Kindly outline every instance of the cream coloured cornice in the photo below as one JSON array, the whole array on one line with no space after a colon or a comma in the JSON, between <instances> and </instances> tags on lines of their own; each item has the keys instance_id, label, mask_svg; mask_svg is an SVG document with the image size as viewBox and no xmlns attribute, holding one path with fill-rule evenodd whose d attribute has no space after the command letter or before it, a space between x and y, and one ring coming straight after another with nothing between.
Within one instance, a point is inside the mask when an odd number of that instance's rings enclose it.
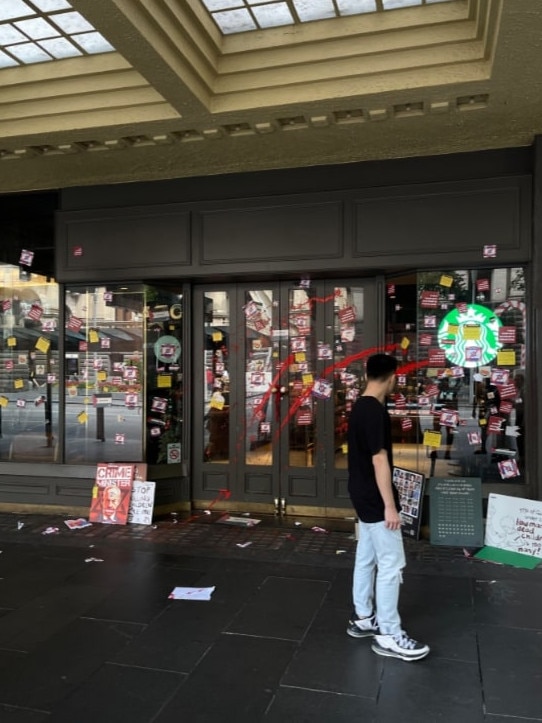
<instances>
[{"instance_id":1,"label":"cream coloured cornice","mask_svg":"<svg viewBox=\"0 0 542 723\"><path fill-rule=\"evenodd\" d=\"M117 52L0 70L0 192L135 180L153 179L445 153L530 144L542 127L541 65L542 9L540 0L456 0L423 7L335 19L223 37L197 0L72 0L72 4L115 47Z\"/></svg>"}]
</instances>

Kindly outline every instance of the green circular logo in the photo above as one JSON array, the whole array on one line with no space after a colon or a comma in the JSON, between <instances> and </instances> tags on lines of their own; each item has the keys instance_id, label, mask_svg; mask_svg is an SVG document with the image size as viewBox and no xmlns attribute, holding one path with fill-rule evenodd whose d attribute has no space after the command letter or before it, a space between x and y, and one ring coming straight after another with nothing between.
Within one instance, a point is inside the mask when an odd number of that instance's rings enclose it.
<instances>
[{"instance_id":1,"label":"green circular logo","mask_svg":"<svg viewBox=\"0 0 542 723\"><path fill-rule=\"evenodd\" d=\"M456 307L445 316L438 328L438 343L440 348L444 350L447 358L454 366L460 366L472 368L490 363L496 356L503 343L498 341L499 329L503 324L491 309L477 304L466 304L462 311Z\"/></svg>"}]
</instances>

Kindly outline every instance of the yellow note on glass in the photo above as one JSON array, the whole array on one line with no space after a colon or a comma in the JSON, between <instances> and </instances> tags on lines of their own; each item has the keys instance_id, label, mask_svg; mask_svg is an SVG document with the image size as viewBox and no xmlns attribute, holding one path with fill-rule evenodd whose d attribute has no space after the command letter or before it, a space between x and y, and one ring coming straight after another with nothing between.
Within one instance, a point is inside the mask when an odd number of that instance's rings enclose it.
<instances>
[{"instance_id":1,"label":"yellow note on glass","mask_svg":"<svg viewBox=\"0 0 542 723\"><path fill-rule=\"evenodd\" d=\"M6 339L6 343L8 347L16 347L17 343L17 341L16 337L12 336L11 336Z\"/></svg>"},{"instance_id":2,"label":"yellow note on glass","mask_svg":"<svg viewBox=\"0 0 542 723\"><path fill-rule=\"evenodd\" d=\"M448 287L448 288L452 286L453 282L453 277L448 275L442 275L439 282L441 286Z\"/></svg>"},{"instance_id":3,"label":"yellow note on glass","mask_svg":"<svg viewBox=\"0 0 542 723\"><path fill-rule=\"evenodd\" d=\"M303 374L302 377L302 382L304 386L309 386L313 384L314 379L312 374Z\"/></svg>"},{"instance_id":4,"label":"yellow note on glass","mask_svg":"<svg viewBox=\"0 0 542 723\"><path fill-rule=\"evenodd\" d=\"M89 329L88 340L91 343L97 343L99 340L99 335L97 331L92 329L90 331Z\"/></svg>"},{"instance_id":5,"label":"yellow note on glass","mask_svg":"<svg viewBox=\"0 0 542 723\"><path fill-rule=\"evenodd\" d=\"M423 438L423 445L425 446L437 448L441 446L441 440L442 436L440 432L429 430L425 430Z\"/></svg>"},{"instance_id":6,"label":"yellow note on glass","mask_svg":"<svg viewBox=\"0 0 542 723\"><path fill-rule=\"evenodd\" d=\"M294 357L295 363L301 363L306 361L306 353L304 352L297 352Z\"/></svg>"},{"instance_id":7,"label":"yellow note on glass","mask_svg":"<svg viewBox=\"0 0 542 723\"><path fill-rule=\"evenodd\" d=\"M451 336L457 335L458 331L458 325L456 324L448 324L447 334Z\"/></svg>"},{"instance_id":8,"label":"yellow note on glass","mask_svg":"<svg viewBox=\"0 0 542 723\"><path fill-rule=\"evenodd\" d=\"M212 341L215 342L221 342L223 338L223 336L222 332L218 331L214 331L212 335Z\"/></svg>"},{"instance_id":9,"label":"yellow note on glass","mask_svg":"<svg viewBox=\"0 0 542 723\"><path fill-rule=\"evenodd\" d=\"M98 381L106 381L107 377L107 372L105 371L98 371L97 376Z\"/></svg>"},{"instance_id":10,"label":"yellow note on glass","mask_svg":"<svg viewBox=\"0 0 542 723\"><path fill-rule=\"evenodd\" d=\"M14 380L14 388L18 390L18 389L22 389L24 386L24 380L20 378Z\"/></svg>"},{"instance_id":11,"label":"yellow note on glass","mask_svg":"<svg viewBox=\"0 0 542 723\"><path fill-rule=\"evenodd\" d=\"M405 350L409 347L410 343L410 341L407 337L403 337L401 341L401 349Z\"/></svg>"},{"instance_id":12,"label":"yellow note on glass","mask_svg":"<svg viewBox=\"0 0 542 723\"><path fill-rule=\"evenodd\" d=\"M172 386L172 375L168 374L159 374L157 378L157 387L162 388L171 388Z\"/></svg>"},{"instance_id":13,"label":"yellow note on glass","mask_svg":"<svg viewBox=\"0 0 542 723\"><path fill-rule=\"evenodd\" d=\"M50 347L50 342L47 338L43 337L39 337L35 345L35 348L41 352L46 354L48 351Z\"/></svg>"},{"instance_id":14,"label":"yellow note on glass","mask_svg":"<svg viewBox=\"0 0 542 723\"><path fill-rule=\"evenodd\" d=\"M481 336L481 327L478 325L464 325L463 328L463 338L466 340L479 340Z\"/></svg>"},{"instance_id":15,"label":"yellow note on glass","mask_svg":"<svg viewBox=\"0 0 542 723\"><path fill-rule=\"evenodd\" d=\"M507 365L514 366L516 363L516 354L515 350L502 350L497 353L497 365L502 366L509 366Z\"/></svg>"},{"instance_id":16,"label":"yellow note on glass","mask_svg":"<svg viewBox=\"0 0 542 723\"><path fill-rule=\"evenodd\" d=\"M88 416L87 412L83 411L84 412L80 412L77 416L77 419L80 424L85 424L88 420Z\"/></svg>"},{"instance_id":17,"label":"yellow note on glass","mask_svg":"<svg viewBox=\"0 0 542 723\"><path fill-rule=\"evenodd\" d=\"M0 407L4 407L5 408L8 404L9 401L7 397L3 396L0 396Z\"/></svg>"}]
</instances>

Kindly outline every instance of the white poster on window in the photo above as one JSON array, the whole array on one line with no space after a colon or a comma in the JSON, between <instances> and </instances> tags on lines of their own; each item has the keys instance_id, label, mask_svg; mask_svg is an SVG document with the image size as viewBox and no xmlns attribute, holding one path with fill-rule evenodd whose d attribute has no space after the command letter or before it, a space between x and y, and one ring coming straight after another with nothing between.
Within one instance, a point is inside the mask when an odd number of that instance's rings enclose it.
<instances>
[{"instance_id":1,"label":"white poster on window","mask_svg":"<svg viewBox=\"0 0 542 723\"><path fill-rule=\"evenodd\" d=\"M485 540L485 545L501 549L525 554L537 557L542 557L542 502L490 493L488 500L487 522Z\"/></svg>"}]
</instances>

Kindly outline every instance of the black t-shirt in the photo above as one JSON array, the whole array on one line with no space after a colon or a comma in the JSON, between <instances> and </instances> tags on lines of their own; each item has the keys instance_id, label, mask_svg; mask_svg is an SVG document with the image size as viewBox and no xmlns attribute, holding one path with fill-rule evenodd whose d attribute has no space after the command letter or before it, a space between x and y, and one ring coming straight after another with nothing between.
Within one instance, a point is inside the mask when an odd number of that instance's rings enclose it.
<instances>
[{"instance_id":1,"label":"black t-shirt","mask_svg":"<svg viewBox=\"0 0 542 723\"><path fill-rule=\"evenodd\" d=\"M370 523L384 521L384 503L377 485L372 457L383 449L386 449L391 471L393 467L391 432L391 421L387 409L373 396L361 396L354 405L349 419L348 430L348 465L349 471L348 490L353 505L360 520ZM398 512L400 509L398 491L392 483L393 494Z\"/></svg>"}]
</instances>

